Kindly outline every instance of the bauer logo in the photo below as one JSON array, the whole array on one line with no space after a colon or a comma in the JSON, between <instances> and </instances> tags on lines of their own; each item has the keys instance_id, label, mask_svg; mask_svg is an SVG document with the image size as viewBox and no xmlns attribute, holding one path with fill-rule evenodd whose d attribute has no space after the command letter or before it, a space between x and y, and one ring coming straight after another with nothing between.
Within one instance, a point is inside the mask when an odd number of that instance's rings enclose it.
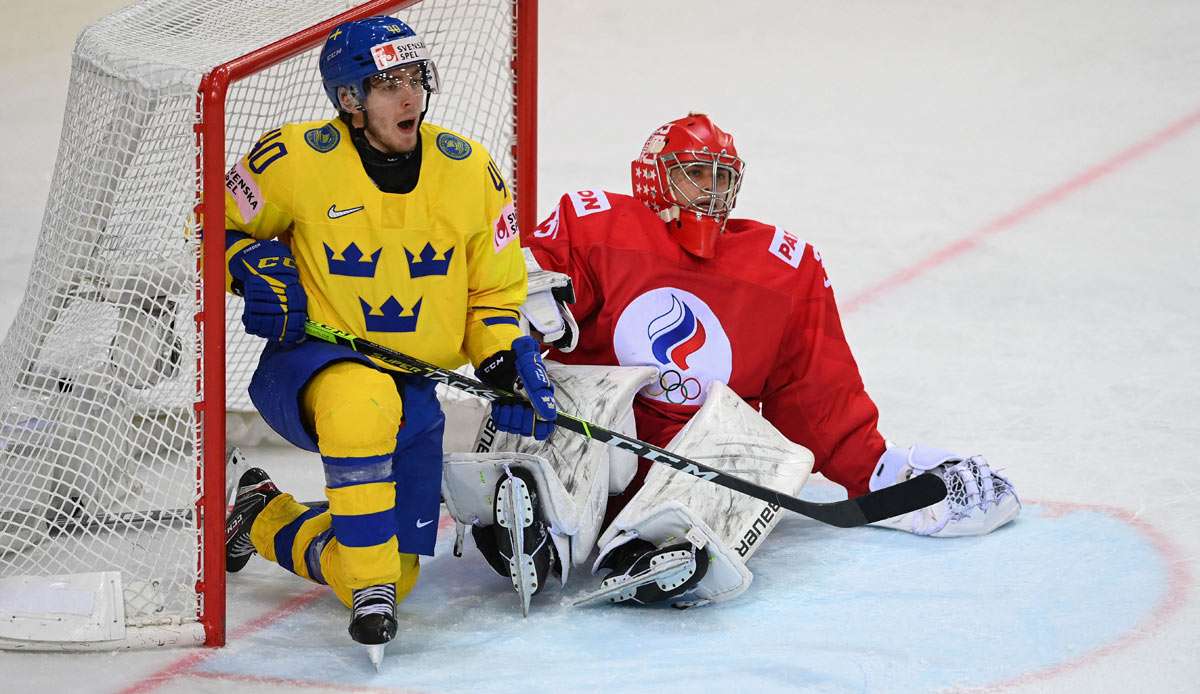
<instances>
[{"instance_id":1,"label":"bauer logo","mask_svg":"<svg viewBox=\"0 0 1200 694\"><path fill-rule=\"evenodd\" d=\"M790 265L794 268L798 268L802 259L806 244L794 235L777 226L769 249L771 253Z\"/></svg>"},{"instance_id":2,"label":"bauer logo","mask_svg":"<svg viewBox=\"0 0 1200 694\"><path fill-rule=\"evenodd\" d=\"M571 200L577 217L582 217L611 209L611 205L604 192L602 191L583 190L568 194Z\"/></svg>"},{"instance_id":3,"label":"bauer logo","mask_svg":"<svg viewBox=\"0 0 1200 694\"><path fill-rule=\"evenodd\" d=\"M453 160L462 160L470 156L472 149L470 144L461 138L449 132L444 132L437 135L436 142L438 148L444 155Z\"/></svg>"},{"instance_id":4,"label":"bauer logo","mask_svg":"<svg viewBox=\"0 0 1200 694\"><path fill-rule=\"evenodd\" d=\"M642 388L641 395L654 400L676 404L702 405L712 381L728 383L732 366L731 345L721 322L705 302L691 292L669 287L652 289L636 298L621 312L614 330L614 350L621 366L655 366L659 371L658 381Z\"/></svg>"}]
</instances>

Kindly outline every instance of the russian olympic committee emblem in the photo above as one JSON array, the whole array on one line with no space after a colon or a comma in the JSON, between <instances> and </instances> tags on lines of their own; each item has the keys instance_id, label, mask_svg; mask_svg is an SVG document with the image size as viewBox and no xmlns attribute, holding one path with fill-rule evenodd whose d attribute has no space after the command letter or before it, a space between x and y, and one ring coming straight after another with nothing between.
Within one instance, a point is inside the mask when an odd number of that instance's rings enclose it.
<instances>
[{"instance_id":1,"label":"russian olympic committee emblem","mask_svg":"<svg viewBox=\"0 0 1200 694\"><path fill-rule=\"evenodd\" d=\"M728 383L732 366L730 343L721 323L707 304L694 294L677 288L663 287L648 291L635 298L620 314L614 332L614 350L621 366L654 366L660 370L658 382L645 387L640 393L645 397L668 403L702 405L712 380Z\"/></svg>"}]
</instances>

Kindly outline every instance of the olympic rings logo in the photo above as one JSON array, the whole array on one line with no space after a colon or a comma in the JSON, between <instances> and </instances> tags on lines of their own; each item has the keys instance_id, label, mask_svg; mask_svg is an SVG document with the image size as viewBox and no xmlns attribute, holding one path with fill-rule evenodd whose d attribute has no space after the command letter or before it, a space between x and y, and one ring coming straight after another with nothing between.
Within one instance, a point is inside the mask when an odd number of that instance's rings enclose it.
<instances>
[{"instance_id":1,"label":"olympic rings logo","mask_svg":"<svg viewBox=\"0 0 1200 694\"><path fill-rule=\"evenodd\" d=\"M679 371L674 369L662 369L660 372L657 387L653 385L647 387L647 395L654 397L662 397L668 402L674 404L685 404L691 401L700 399L703 393L703 389L699 380L694 377L683 377Z\"/></svg>"}]
</instances>

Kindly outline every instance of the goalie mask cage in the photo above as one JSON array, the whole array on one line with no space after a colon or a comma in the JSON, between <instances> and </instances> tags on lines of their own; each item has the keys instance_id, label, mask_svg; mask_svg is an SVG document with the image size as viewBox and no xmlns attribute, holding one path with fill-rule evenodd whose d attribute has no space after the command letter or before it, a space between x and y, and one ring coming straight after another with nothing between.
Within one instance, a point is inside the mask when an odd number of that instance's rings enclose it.
<instances>
[{"instance_id":1,"label":"goalie mask cage","mask_svg":"<svg viewBox=\"0 0 1200 694\"><path fill-rule=\"evenodd\" d=\"M0 353L0 648L70 650L225 642L225 412L250 409L246 388L262 344L242 332L240 300L224 294L224 174L261 135L285 122L331 118L335 113L321 86L316 57L326 36L339 22L387 13L407 21L427 43L442 75L442 92L432 97L427 118L483 143L513 183L521 226L535 226L536 0L393 0L361 4L316 0L143 0L84 29L76 43L58 159L26 293Z\"/></svg>"}]
</instances>

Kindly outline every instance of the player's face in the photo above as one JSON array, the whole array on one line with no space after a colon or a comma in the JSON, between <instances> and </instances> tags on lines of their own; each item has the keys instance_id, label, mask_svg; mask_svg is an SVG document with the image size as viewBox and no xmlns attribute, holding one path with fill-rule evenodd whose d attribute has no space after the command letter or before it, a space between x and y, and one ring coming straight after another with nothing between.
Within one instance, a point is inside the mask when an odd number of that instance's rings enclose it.
<instances>
[{"instance_id":1,"label":"player's face","mask_svg":"<svg viewBox=\"0 0 1200 694\"><path fill-rule=\"evenodd\" d=\"M365 104L368 115L365 133L372 147L388 153L411 152L416 146L419 121L426 95L422 80L422 72L419 66L403 66L374 76L368 80L368 90Z\"/></svg>"},{"instance_id":2,"label":"player's face","mask_svg":"<svg viewBox=\"0 0 1200 694\"><path fill-rule=\"evenodd\" d=\"M695 162L672 167L670 173L671 190L676 201L683 208L702 206L707 208L712 200L723 200L727 198L732 185L732 174L728 167L720 166L715 167L710 163Z\"/></svg>"}]
</instances>

